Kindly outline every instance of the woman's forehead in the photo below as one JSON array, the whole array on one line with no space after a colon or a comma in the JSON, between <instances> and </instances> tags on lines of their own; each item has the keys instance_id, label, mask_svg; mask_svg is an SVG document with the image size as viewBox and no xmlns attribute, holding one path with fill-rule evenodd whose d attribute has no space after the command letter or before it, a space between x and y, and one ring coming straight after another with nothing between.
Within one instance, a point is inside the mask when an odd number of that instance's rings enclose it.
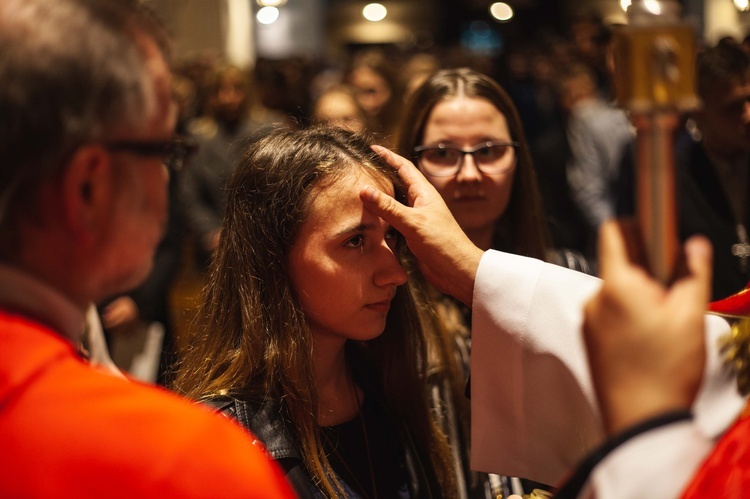
<instances>
[{"instance_id":1,"label":"woman's forehead","mask_svg":"<svg viewBox=\"0 0 750 499\"><path fill-rule=\"evenodd\" d=\"M323 233L338 232L342 227L355 226L360 223L367 212L360 198L360 191L366 184L394 197L395 192L392 182L384 175L377 172L371 172L357 167L356 170L318 184L310 194L310 203L307 207L303 232L310 230L322 230ZM323 230L323 226L329 228Z\"/></svg>"},{"instance_id":2,"label":"woman's forehead","mask_svg":"<svg viewBox=\"0 0 750 499\"><path fill-rule=\"evenodd\" d=\"M353 165L348 171L343 174L318 184L319 194L325 191L331 191L336 195L335 193L352 192L358 193L361 188L366 185L372 186L392 196L395 192L392 180L383 173L360 165Z\"/></svg>"}]
</instances>

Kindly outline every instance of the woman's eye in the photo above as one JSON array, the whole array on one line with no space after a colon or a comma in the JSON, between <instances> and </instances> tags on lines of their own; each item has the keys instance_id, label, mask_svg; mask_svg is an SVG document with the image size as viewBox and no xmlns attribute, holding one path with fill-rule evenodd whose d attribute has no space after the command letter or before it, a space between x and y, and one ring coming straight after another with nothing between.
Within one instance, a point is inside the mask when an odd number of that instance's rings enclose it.
<instances>
[{"instance_id":1,"label":"woman's eye","mask_svg":"<svg viewBox=\"0 0 750 499\"><path fill-rule=\"evenodd\" d=\"M364 236L362 235L357 235L347 240L346 245L346 246L356 248L358 248L362 246L364 242Z\"/></svg>"},{"instance_id":2,"label":"woman's eye","mask_svg":"<svg viewBox=\"0 0 750 499\"><path fill-rule=\"evenodd\" d=\"M478 150L477 150L475 154L481 157L486 159L498 157L500 155L496 153L496 149L489 147L484 147Z\"/></svg>"}]
</instances>

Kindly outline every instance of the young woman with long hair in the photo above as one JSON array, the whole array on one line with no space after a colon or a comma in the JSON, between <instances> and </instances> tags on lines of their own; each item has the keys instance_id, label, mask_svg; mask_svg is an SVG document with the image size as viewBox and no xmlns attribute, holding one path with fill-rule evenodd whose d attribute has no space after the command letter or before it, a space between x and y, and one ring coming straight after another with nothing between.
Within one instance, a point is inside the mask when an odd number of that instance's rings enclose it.
<instances>
[{"instance_id":1,"label":"young woman with long hair","mask_svg":"<svg viewBox=\"0 0 750 499\"><path fill-rule=\"evenodd\" d=\"M228 205L201 312L201 324L178 370L175 388L191 397L207 401L235 417L257 436L285 470L300 497L410 498L449 497L455 496L446 440L429 413L425 387L426 341L402 260L407 256L396 231L364 208L358 194L364 182L397 197L404 197L397 175L370 148L371 142L363 136L335 128L315 127L304 130L275 132L248 147L228 187Z\"/></svg>"}]
</instances>

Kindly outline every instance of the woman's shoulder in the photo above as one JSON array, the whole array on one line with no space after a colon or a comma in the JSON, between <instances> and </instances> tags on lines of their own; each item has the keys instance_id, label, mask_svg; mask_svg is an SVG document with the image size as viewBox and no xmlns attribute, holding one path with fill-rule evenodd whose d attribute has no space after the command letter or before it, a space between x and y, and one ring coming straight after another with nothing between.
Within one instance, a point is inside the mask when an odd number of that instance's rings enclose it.
<instances>
[{"instance_id":1,"label":"woman's shoulder","mask_svg":"<svg viewBox=\"0 0 750 499\"><path fill-rule=\"evenodd\" d=\"M217 413L235 420L255 437L261 443L270 457L275 460L284 471L287 479L300 499L318 499L324 497L312 480L304 465L302 453L298 442L292 431L291 424L287 419L280 404L271 398L235 397L228 395L220 395L203 398L201 402Z\"/></svg>"},{"instance_id":2,"label":"woman's shoulder","mask_svg":"<svg viewBox=\"0 0 750 499\"><path fill-rule=\"evenodd\" d=\"M270 399L258 398L241 398L225 395L205 398L201 402L219 414L233 419L263 443L267 451L274 459L293 458L301 458L301 453L298 444L280 404Z\"/></svg>"}]
</instances>

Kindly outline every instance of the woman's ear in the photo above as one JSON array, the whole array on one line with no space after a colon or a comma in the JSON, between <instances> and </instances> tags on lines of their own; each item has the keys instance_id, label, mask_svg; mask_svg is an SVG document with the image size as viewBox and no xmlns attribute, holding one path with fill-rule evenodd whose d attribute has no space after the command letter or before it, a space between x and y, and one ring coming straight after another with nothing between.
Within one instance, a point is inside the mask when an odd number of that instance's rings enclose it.
<instances>
[{"instance_id":1,"label":"woman's ear","mask_svg":"<svg viewBox=\"0 0 750 499\"><path fill-rule=\"evenodd\" d=\"M113 188L114 184L113 177L111 156L105 147L98 145L86 145L77 149L71 157L62 174L61 187L62 221L67 225L69 230L81 236L95 238L107 220L114 197Z\"/></svg>"}]
</instances>

